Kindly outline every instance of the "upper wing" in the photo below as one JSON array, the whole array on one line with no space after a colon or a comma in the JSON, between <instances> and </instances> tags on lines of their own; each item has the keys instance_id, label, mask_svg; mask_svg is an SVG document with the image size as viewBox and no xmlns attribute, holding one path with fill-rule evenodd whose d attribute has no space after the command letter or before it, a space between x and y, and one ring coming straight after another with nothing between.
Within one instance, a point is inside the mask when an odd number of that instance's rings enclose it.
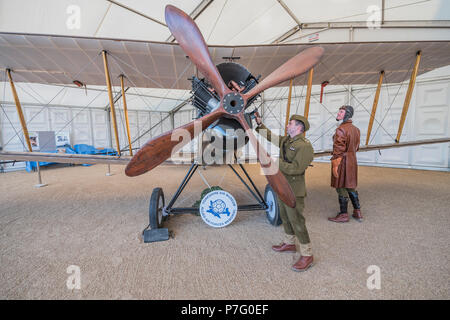
<instances>
[{"instance_id":1,"label":"upper wing","mask_svg":"<svg viewBox=\"0 0 450 320\"><path fill-rule=\"evenodd\" d=\"M111 55L110 69L112 74L118 75L124 73L133 84L138 87L181 89L191 89L191 82L187 79L196 72L194 67L178 44L140 41L47 35L38 35L10 33L0 33L0 69L13 69L15 81L56 84L72 84L75 79L87 85L105 85L102 61L96 58L103 49ZM319 84L326 80L333 84L376 84L380 70L389 72L389 83L402 82L408 74L410 65L419 49L423 52L418 75L450 64L450 41L423 41L416 42L320 43L325 51L320 63L315 66L313 84ZM277 44L271 45L231 46L209 46L213 63L218 64L224 61L224 57L240 57L235 61L243 65L255 75L261 74L263 79L290 58L302 51L317 44Z\"/></svg>"}]
</instances>

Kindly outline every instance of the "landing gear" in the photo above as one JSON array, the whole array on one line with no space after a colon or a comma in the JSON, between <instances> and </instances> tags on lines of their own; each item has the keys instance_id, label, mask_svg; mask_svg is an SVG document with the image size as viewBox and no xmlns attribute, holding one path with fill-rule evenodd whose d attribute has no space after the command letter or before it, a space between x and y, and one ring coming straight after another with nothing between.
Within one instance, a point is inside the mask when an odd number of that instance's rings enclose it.
<instances>
[{"instance_id":1,"label":"landing gear","mask_svg":"<svg viewBox=\"0 0 450 320\"><path fill-rule=\"evenodd\" d=\"M266 216L270 224L277 226L281 224L282 223L281 218L279 213L278 200L276 193L274 191L271 186L267 184L265 189L264 198L265 201L267 205L266 214Z\"/></svg>"},{"instance_id":2,"label":"landing gear","mask_svg":"<svg viewBox=\"0 0 450 320\"><path fill-rule=\"evenodd\" d=\"M147 243L149 242L164 241L169 239L169 232L167 228L162 228L164 222L167 218L164 211L165 205L164 195L161 188L155 188L152 193L150 198L149 211L149 223L150 229L144 230L143 234L144 242Z\"/></svg>"},{"instance_id":3,"label":"landing gear","mask_svg":"<svg viewBox=\"0 0 450 320\"><path fill-rule=\"evenodd\" d=\"M200 165L194 162L166 207L163 191L160 187L154 189L150 198L149 213L149 229L144 230L143 234L144 238L144 242L164 241L169 239L169 232L167 228L163 228L163 222L168 219L169 215L182 214L190 213L195 214L199 213L199 207L174 207L173 205L178 198L197 169ZM237 211L265 211L269 223L274 226L280 225L281 221L276 194L270 186L266 184L265 192L263 197L252 180L242 164L237 165L242 171L250 184L245 181L243 176L230 164L228 164L229 167L253 196L257 203L253 204L238 205Z\"/></svg>"},{"instance_id":4,"label":"landing gear","mask_svg":"<svg viewBox=\"0 0 450 320\"><path fill-rule=\"evenodd\" d=\"M162 188L155 188L152 193L151 198L150 196L149 214L149 218L150 226L152 229L161 228L164 216L163 217L163 212L165 204L164 196Z\"/></svg>"}]
</instances>

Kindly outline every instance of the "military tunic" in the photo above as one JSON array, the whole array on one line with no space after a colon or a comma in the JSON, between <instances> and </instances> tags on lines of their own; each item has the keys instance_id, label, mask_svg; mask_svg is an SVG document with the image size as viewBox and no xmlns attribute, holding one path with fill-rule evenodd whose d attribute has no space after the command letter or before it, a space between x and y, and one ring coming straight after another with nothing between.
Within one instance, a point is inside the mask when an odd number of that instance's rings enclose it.
<instances>
[{"instance_id":1,"label":"military tunic","mask_svg":"<svg viewBox=\"0 0 450 320\"><path fill-rule=\"evenodd\" d=\"M275 145L280 148L279 168L289 183L296 197L296 208L291 208L281 201L278 196L278 200L281 218L285 232L289 235L295 235L299 240L300 244L306 244L310 243L309 235L305 223L305 219L303 215L304 203L304 198L307 195L305 181L305 172L314 157L314 150L309 140L305 138L302 133L294 137L286 136L281 137L273 133L263 124L256 128L256 131L266 137L266 139Z\"/></svg>"}]
</instances>

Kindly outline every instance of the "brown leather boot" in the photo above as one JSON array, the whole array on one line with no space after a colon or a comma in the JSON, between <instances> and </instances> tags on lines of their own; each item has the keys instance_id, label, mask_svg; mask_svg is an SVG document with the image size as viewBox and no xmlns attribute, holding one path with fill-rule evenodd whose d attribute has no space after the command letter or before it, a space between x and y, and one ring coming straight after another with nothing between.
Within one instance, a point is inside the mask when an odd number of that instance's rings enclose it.
<instances>
[{"instance_id":1,"label":"brown leather boot","mask_svg":"<svg viewBox=\"0 0 450 320\"><path fill-rule=\"evenodd\" d=\"M341 196L339 194L338 198L340 207L340 211L336 217L329 218L327 219L333 222L338 222L342 223L347 222L349 221L348 212L347 207L348 209L348 203L349 199L347 197Z\"/></svg>"},{"instance_id":2,"label":"brown leather boot","mask_svg":"<svg viewBox=\"0 0 450 320\"><path fill-rule=\"evenodd\" d=\"M278 245L276 245L272 246L272 249L277 252L296 252L296 248L295 244L287 244L283 242L282 244Z\"/></svg>"},{"instance_id":3,"label":"brown leather boot","mask_svg":"<svg viewBox=\"0 0 450 320\"><path fill-rule=\"evenodd\" d=\"M359 222L362 222L363 221L363 217L361 213L360 209L354 209L352 216L355 219Z\"/></svg>"},{"instance_id":4,"label":"brown leather boot","mask_svg":"<svg viewBox=\"0 0 450 320\"><path fill-rule=\"evenodd\" d=\"M358 193L357 191L351 192L353 191L349 191L348 193L353 205L354 209L352 217L359 222L363 222L363 218L360 210L360 206Z\"/></svg>"},{"instance_id":5,"label":"brown leather boot","mask_svg":"<svg viewBox=\"0 0 450 320\"><path fill-rule=\"evenodd\" d=\"M301 256L299 260L292 266L292 270L299 272L305 271L309 268L313 266L313 256Z\"/></svg>"},{"instance_id":6,"label":"brown leather boot","mask_svg":"<svg viewBox=\"0 0 450 320\"><path fill-rule=\"evenodd\" d=\"M349 222L349 218L348 213L337 213L339 214L335 217L328 218L329 221L341 223Z\"/></svg>"}]
</instances>

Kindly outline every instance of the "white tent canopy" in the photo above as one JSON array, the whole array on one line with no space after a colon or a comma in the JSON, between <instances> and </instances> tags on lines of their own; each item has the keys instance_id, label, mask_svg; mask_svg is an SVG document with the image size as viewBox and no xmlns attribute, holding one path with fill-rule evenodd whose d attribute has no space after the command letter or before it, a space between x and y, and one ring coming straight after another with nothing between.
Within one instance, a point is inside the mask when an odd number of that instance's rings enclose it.
<instances>
[{"instance_id":1,"label":"white tent canopy","mask_svg":"<svg viewBox=\"0 0 450 320\"><path fill-rule=\"evenodd\" d=\"M209 46L259 45L272 43L276 40L280 44L306 43L310 42L321 43L383 41L450 41L450 2L441 0L325 0L318 2L302 0L254 0L248 1L226 0L141 1L137 0L41 0L37 1L17 0L0 0L0 32L63 35L71 37L108 38L147 41L173 41L164 19L164 9L167 4L175 5L190 14L194 18ZM21 99L24 103L37 104L52 104L101 107L109 105L101 71L97 76L100 80L85 93L83 89L21 83L20 68L15 67L15 78ZM162 111L170 111L189 96L189 91L146 88L142 85L132 86L127 93L129 108ZM10 90L4 90L1 101L13 101ZM381 29L366 28L378 19ZM422 60L421 68L425 66L429 55ZM114 72L115 63L111 63L112 73L117 76L118 72ZM319 79L316 71L314 80L319 82L327 79ZM251 68L250 72L260 72L259 68ZM376 8L383 9L383 14L376 12ZM408 56L408 66L413 57ZM375 73L371 82L377 81ZM294 29L300 25L301 30Z\"/></svg>"},{"instance_id":2,"label":"white tent canopy","mask_svg":"<svg viewBox=\"0 0 450 320\"><path fill-rule=\"evenodd\" d=\"M313 41L334 42L349 41L349 29L354 41L370 41L437 40L449 40L450 2L443 0L325 0L315 2L306 0L253 0L249 1L229 0L186 0L164 1L118 0L114 1L104 0L91 1L87 0L41 0L37 1L19 0L0 0L0 31L7 32L53 34L77 36L143 40L150 41L167 41L171 34L165 25L164 10L165 4L172 4L193 15L208 44L217 45L268 44L281 37L300 24L303 28L284 42L309 42L308 37L298 38L319 31L319 39ZM383 24L381 29L368 29L376 20ZM324 24L331 23L330 28L324 31ZM347 29L340 29L343 25ZM383 12L377 11L384 8Z\"/></svg>"}]
</instances>

